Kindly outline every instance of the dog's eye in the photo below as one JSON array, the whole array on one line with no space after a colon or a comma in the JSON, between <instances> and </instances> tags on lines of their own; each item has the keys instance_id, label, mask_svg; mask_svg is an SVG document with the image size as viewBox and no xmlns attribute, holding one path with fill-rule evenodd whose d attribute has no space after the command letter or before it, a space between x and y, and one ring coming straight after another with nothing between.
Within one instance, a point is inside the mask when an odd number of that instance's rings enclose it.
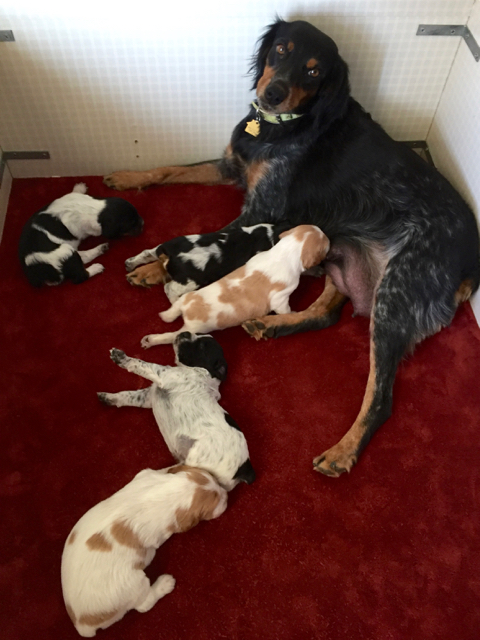
<instances>
[{"instance_id":1,"label":"dog's eye","mask_svg":"<svg viewBox=\"0 0 480 640\"><path fill-rule=\"evenodd\" d=\"M282 44L278 44L276 48L276 52L281 55L283 55L286 51L286 47Z\"/></svg>"},{"instance_id":2,"label":"dog's eye","mask_svg":"<svg viewBox=\"0 0 480 640\"><path fill-rule=\"evenodd\" d=\"M319 70L315 68L314 69L310 69L308 72L308 75L311 77L318 77L319 73Z\"/></svg>"}]
</instances>

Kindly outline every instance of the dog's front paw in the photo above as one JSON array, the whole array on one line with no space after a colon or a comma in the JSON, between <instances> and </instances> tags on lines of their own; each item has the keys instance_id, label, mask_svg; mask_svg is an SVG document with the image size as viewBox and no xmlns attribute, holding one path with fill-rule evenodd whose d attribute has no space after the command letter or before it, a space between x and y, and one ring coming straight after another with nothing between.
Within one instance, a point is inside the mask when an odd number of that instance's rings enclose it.
<instances>
[{"instance_id":1,"label":"dog's front paw","mask_svg":"<svg viewBox=\"0 0 480 640\"><path fill-rule=\"evenodd\" d=\"M349 473L357 461L357 455L349 450L339 442L338 444L326 451L321 455L317 457L313 460L314 470L331 477L338 477L343 473L347 472Z\"/></svg>"},{"instance_id":2,"label":"dog's front paw","mask_svg":"<svg viewBox=\"0 0 480 640\"><path fill-rule=\"evenodd\" d=\"M152 340L153 334L149 334L151 335L147 335L142 338L141 343L142 348L147 349L153 346Z\"/></svg>"},{"instance_id":3,"label":"dog's front paw","mask_svg":"<svg viewBox=\"0 0 480 640\"><path fill-rule=\"evenodd\" d=\"M124 362L127 358L126 354L122 351L115 348L114 348L110 350L110 356L113 362L117 364L120 364Z\"/></svg>"},{"instance_id":4,"label":"dog's front paw","mask_svg":"<svg viewBox=\"0 0 480 640\"><path fill-rule=\"evenodd\" d=\"M109 250L109 243L103 243L98 247L99 251L99 255L101 255L105 253Z\"/></svg>"},{"instance_id":5,"label":"dog's front paw","mask_svg":"<svg viewBox=\"0 0 480 640\"><path fill-rule=\"evenodd\" d=\"M249 335L257 340L271 338L275 337L275 326L266 326L264 322L260 320L250 320L243 323L242 326Z\"/></svg>"},{"instance_id":6,"label":"dog's front paw","mask_svg":"<svg viewBox=\"0 0 480 640\"><path fill-rule=\"evenodd\" d=\"M118 190L123 190L137 188L141 188L147 185L149 181L142 180L143 172L131 171L118 171L104 177L103 182L109 187Z\"/></svg>"},{"instance_id":7,"label":"dog's front paw","mask_svg":"<svg viewBox=\"0 0 480 640\"><path fill-rule=\"evenodd\" d=\"M128 272L132 272L135 267L135 257L134 257L127 259L125 262L125 267L127 271Z\"/></svg>"},{"instance_id":8,"label":"dog's front paw","mask_svg":"<svg viewBox=\"0 0 480 640\"><path fill-rule=\"evenodd\" d=\"M114 404L110 398L110 394L103 392L97 392L97 396L100 402L108 406L112 406Z\"/></svg>"}]
</instances>

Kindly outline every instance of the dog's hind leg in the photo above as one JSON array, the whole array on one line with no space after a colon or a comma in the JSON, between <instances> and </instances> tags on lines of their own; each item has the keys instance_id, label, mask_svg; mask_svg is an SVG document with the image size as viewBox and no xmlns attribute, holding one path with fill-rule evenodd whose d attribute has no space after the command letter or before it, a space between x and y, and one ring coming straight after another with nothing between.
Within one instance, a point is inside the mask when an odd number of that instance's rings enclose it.
<instances>
[{"instance_id":1,"label":"dog's hind leg","mask_svg":"<svg viewBox=\"0 0 480 640\"><path fill-rule=\"evenodd\" d=\"M182 313L182 298L179 298L169 309L159 313L160 318L165 322L169 323L172 322L179 317Z\"/></svg>"},{"instance_id":2,"label":"dog's hind leg","mask_svg":"<svg viewBox=\"0 0 480 640\"><path fill-rule=\"evenodd\" d=\"M139 189L156 184L207 184L211 185L222 184L232 184L234 181L224 176L220 169L221 160L214 160L185 166L173 166L157 168L147 171L117 171L105 177L104 182L107 186L119 190L131 189L135 188Z\"/></svg>"},{"instance_id":3,"label":"dog's hind leg","mask_svg":"<svg viewBox=\"0 0 480 640\"><path fill-rule=\"evenodd\" d=\"M148 263L157 260L157 255L156 251L157 247L145 250L135 256L128 258L125 262L125 267L128 272L130 272L137 267Z\"/></svg>"},{"instance_id":4,"label":"dog's hind leg","mask_svg":"<svg viewBox=\"0 0 480 640\"><path fill-rule=\"evenodd\" d=\"M147 576L143 576L148 583L144 585L143 592L140 596L135 607L136 610L141 613L149 611L158 601L160 599L172 591L175 586L175 579L170 574L162 574L151 587Z\"/></svg>"},{"instance_id":5,"label":"dog's hind leg","mask_svg":"<svg viewBox=\"0 0 480 640\"><path fill-rule=\"evenodd\" d=\"M97 258L105 253L109 248L109 243L104 243L92 249L84 251L77 251L81 259L83 264L86 264Z\"/></svg>"},{"instance_id":6,"label":"dog's hind leg","mask_svg":"<svg viewBox=\"0 0 480 640\"><path fill-rule=\"evenodd\" d=\"M249 334L257 340L284 336L296 333L325 328L336 323L340 317L341 311L347 299L344 295L340 294L329 277L327 276L325 282L325 289L319 298L305 310L300 312L293 312L274 316L270 315L244 322L242 326Z\"/></svg>"},{"instance_id":7,"label":"dog's hind leg","mask_svg":"<svg viewBox=\"0 0 480 640\"><path fill-rule=\"evenodd\" d=\"M99 401L106 405L119 407L128 406L150 409L152 408L151 395L151 391L152 387L147 387L149 388L133 391L124 391L116 393L112 393L98 392L97 394Z\"/></svg>"},{"instance_id":8,"label":"dog's hind leg","mask_svg":"<svg viewBox=\"0 0 480 640\"><path fill-rule=\"evenodd\" d=\"M62 264L62 270L65 278L71 280L72 283L79 284L87 280L93 276L103 272L105 267L101 264L95 263L86 268L83 263L82 257L78 251L76 251Z\"/></svg>"}]
</instances>

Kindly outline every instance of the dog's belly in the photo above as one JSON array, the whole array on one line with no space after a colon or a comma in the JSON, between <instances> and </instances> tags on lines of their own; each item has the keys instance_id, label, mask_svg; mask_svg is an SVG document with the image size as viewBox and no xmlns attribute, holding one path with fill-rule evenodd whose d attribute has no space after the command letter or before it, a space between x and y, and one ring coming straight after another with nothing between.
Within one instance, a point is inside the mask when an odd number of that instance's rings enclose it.
<instances>
[{"instance_id":1,"label":"dog's belly","mask_svg":"<svg viewBox=\"0 0 480 640\"><path fill-rule=\"evenodd\" d=\"M329 275L338 291L349 298L352 302L354 309L355 315L370 316L373 302L375 279L364 257L356 250L352 247L346 246L333 246L324 262L325 272Z\"/></svg>"}]
</instances>

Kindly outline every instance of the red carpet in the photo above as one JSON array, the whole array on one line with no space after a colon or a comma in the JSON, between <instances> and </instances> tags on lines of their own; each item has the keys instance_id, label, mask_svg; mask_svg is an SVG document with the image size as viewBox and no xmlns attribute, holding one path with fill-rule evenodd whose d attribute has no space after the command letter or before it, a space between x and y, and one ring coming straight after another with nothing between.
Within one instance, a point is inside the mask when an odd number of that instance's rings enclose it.
<instances>
[{"instance_id":1,"label":"red carpet","mask_svg":"<svg viewBox=\"0 0 480 640\"><path fill-rule=\"evenodd\" d=\"M222 404L244 429L258 480L252 485L236 487L223 517L171 538L158 552L148 574L172 573L178 581L175 590L146 614L131 612L120 622L96 636L108 640L293 640L302 639L339 640L477 640L480 636L480 384L480 333L469 305L462 306L451 327L423 343L402 365L395 386L394 415L376 435L352 473L335 481L312 471L312 458L338 441L351 424L361 404L368 373L368 319L351 317L352 307L345 306L340 324L326 330L256 344L240 327L217 333L229 363L229 377L222 387ZM0 389L1 461L1 511L0 634L3 640L66 640L79 638L64 609L59 576L63 543L72 526L86 510L126 484L142 467L161 468L173 463L150 412L139 409L102 407L95 391L116 391L146 386L146 382L116 367L109 359L110 347L122 348L127 354L165 364L174 363L170 345L141 351L140 337L163 328L157 313L169 306L161 288L141 291L126 284L123 260L176 235L216 230L238 215L243 194L230 187L173 186L123 194L145 218L145 232L139 237L112 242L110 251L99 259L107 270L84 284L33 290L24 278L16 256L18 238L24 221L37 209L69 191L79 179L15 179L0 253L2 353ZM306 307L322 290L322 282L306 277L292 299L294 309ZM98 178L86 177L91 195L113 195ZM83 247L95 246L99 241L92 238Z\"/></svg>"}]
</instances>

